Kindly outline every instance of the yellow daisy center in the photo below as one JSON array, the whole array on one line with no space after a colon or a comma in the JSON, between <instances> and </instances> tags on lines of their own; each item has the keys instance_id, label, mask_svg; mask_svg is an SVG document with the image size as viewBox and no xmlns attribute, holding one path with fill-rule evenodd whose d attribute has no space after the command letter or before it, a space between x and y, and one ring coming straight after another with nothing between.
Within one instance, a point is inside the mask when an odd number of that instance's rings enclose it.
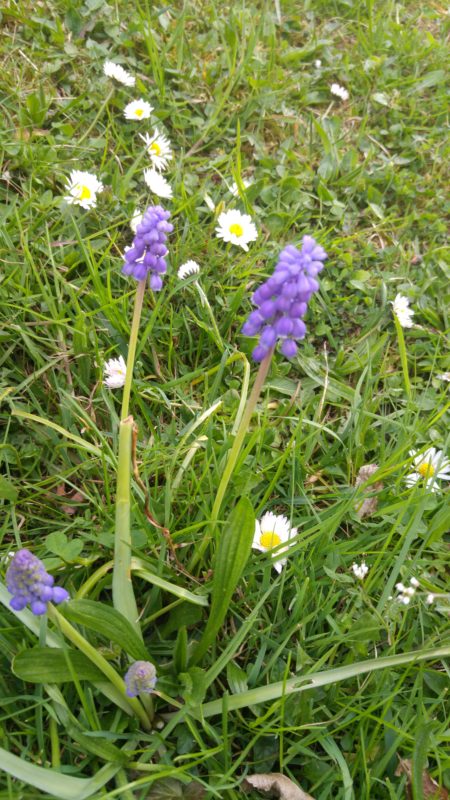
<instances>
[{"instance_id":1,"label":"yellow daisy center","mask_svg":"<svg viewBox=\"0 0 450 800\"><path fill-rule=\"evenodd\" d=\"M423 478L427 478L432 477L435 473L435 469L431 463L427 462L423 462L417 467L417 471Z\"/></svg>"},{"instance_id":2,"label":"yellow daisy center","mask_svg":"<svg viewBox=\"0 0 450 800\"><path fill-rule=\"evenodd\" d=\"M139 108L135 109L135 114L137 117L141 117L143 114L144 113L142 108Z\"/></svg>"},{"instance_id":3,"label":"yellow daisy center","mask_svg":"<svg viewBox=\"0 0 450 800\"><path fill-rule=\"evenodd\" d=\"M155 141L150 145L149 150L153 152L155 155L159 156L161 153L161 146Z\"/></svg>"},{"instance_id":4,"label":"yellow daisy center","mask_svg":"<svg viewBox=\"0 0 450 800\"><path fill-rule=\"evenodd\" d=\"M231 224L229 229L230 233L231 233L239 237L243 235L243 230L242 226L238 223L235 223Z\"/></svg>"},{"instance_id":5,"label":"yellow daisy center","mask_svg":"<svg viewBox=\"0 0 450 800\"><path fill-rule=\"evenodd\" d=\"M78 185L78 190L80 193L79 199L82 200L90 199L92 194L91 190L86 186L84 185Z\"/></svg>"},{"instance_id":6,"label":"yellow daisy center","mask_svg":"<svg viewBox=\"0 0 450 800\"><path fill-rule=\"evenodd\" d=\"M270 549L280 544L282 539L273 531L268 531L270 532L265 532L261 534L260 541L260 545L265 548Z\"/></svg>"}]
</instances>

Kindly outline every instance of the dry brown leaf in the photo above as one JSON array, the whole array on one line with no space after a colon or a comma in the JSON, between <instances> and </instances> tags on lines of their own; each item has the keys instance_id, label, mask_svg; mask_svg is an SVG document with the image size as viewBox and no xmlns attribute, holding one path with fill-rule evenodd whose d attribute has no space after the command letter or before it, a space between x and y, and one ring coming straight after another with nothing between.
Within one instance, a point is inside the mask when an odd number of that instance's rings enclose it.
<instances>
[{"instance_id":1,"label":"dry brown leaf","mask_svg":"<svg viewBox=\"0 0 450 800\"><path fill-rule=\"evenodd\" d=\"M440 787L436 781L432 778L425 769L422 774L422 783L423 793L425 800L448 800L449 796L448 792L444 787ZM408 779L407 788L408 796L409 800L412 800L411 777L412 779L412 761L409 759L400 759L395 774L397 775L406 774Z\"/></svg>"},{"instance_id":2,"label":"dry brown leaf","mask_svg":"<svg viewBox=\"0 0 450 800\"><path fill-rule=\"evenodd\" d=\"M246 793L252 789L272 794L270 795L281 800L315 800L310 795L306 793L296 784L291 780L280 773L270 773L266 774L263 773L247 776L241 787Z\"/></svg>"},{"instance_id":3,"label":"dry brown leaf","mask_svg":"<svg viewBox=\"0 0 450 800\"><path fill-rule=\"evenodd\" d=\"M66 491L66 488L64 483L57 485L56 492L57 496L78 504L82 503L85 499L84 495L78 491L74 489L70 489L70 491ZM79 509L79 505L75 506L66 504L61 507L65 514L71 515L75 514Z\"/></svg>"},{"instance_id":4,"label":"dry brown leaf","mask_svg":"<svg viewBox=\"0 0 450 800\"><path fill-rule=\"evenodd\" d=\"M375 496L369 496L360 503L356 508L356 512L360 518L374 514L377 508L378 502L378 498ZM378 469L378 464L368 464L362 466L359 471L355 481L355 488L366 482ZM366 493L379 492L383 487L382 482L376 482L367 487Z\"/></svg>"}]
</instances>

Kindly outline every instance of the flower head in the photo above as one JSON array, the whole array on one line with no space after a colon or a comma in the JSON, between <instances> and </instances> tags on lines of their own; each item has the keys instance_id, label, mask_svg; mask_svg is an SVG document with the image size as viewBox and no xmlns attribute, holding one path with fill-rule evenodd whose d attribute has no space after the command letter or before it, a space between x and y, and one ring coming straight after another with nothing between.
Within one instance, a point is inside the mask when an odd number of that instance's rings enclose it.
<instances>
[{"instance_id":1,"label":"flower head","mask_svg":"<svg viewBox=\"0 0 450 800\"><path fill-rule=\"evenodd\" d=\"M48 574L42 562L27 549L20 549L14 556L9 565L6 575L6 582L8 590L12 595L10 606L17 611L23 610L30 603L32 614L41 615L46 612L48 601L58 604L68 599L69 595L67 591L60 587L54 587L54 577Z\"/></svg>"},{"instance_id":2,"label":"flower head","mask_svg":"<svg viewBox=\"0 0 450 800\"><path fill-rule=\"evenodd\" d=\"M343 87L336 83L333 83L330 88L330 91L333 95L338 97L344 101L348 100L349 98L349 92Z\"/></svg>"},{"instance_id":3,"label":"flower head","mask_svg":"<svg viewBox=\"0 0 450 800\"><path fill-rule=\"evenodd\" d=\"M256 228L249 215L243 214L238 210L229 210L218 215L218 225L216 229L217 236L227 242L240 246L246 251L248 251L248 243L255 240L258 235Z\"/></svg>"},{"instance_id":4,"label":"flower head","mask_svg":"<svg viewBox=\"0 0 450 800\"><path fill-rule=\"evenodd\" d=\"M137 226L136 233L132 245L125 253L125 262L122 272L127 275L132 275L138 280L144 280L150 271L150 287L155 291L159 291L162 287L162 275L166 272L167 268L165 257L168 251L166 244L167 234L173 230L173 226L167 221L171 213L160 206L150 206L144 214L141 223Z\"/></svg>"},{"instance_id":5,"label":"flower head","mask_svg":"<svg viewBox=\"0 0 450 800\"><path fill-rule=\"evenodd\" d=\"M104 381L107 387L113 389L120 388L125 385L126 371L126 364L122 356L117 359L111 359L105 363L104 370L105 375L104 377Z\"/></svg>"},{"instance_id":6,"label":"flower head","mask_svg":"<svg viewBox=\"0 0 450 800\"><path fill-rule=\"evenodd\" d=\"M157 680L156 671L155 667L151 662L145 661L135 661L130 667L126 673L124 679L126 686L126 692L129 697L135 697L141 693L150 693L154 690Z\"/></svg>"},{"instance_id":7,"label":"flower head","mask_svg":"<svg viewBox=\"0 0 450 800\"><path fill-rule=\"evenodd\" d=\"M91 173L77 170L73 170L70 174L67 187L69 194L64 197L68 203L80 205L83 209L89 209L96 206L97 199L96 194L104 188L102 183L98 180L96 176Z\"/></svg>"},{"instance_id":8,"label":"flower head","mask_svg":"<svg viewBox=\"0 0 450 800\"><path fill-rule=\"evenodd\" d=\"M277 341L281 341L281 352L288 358L295 356L297 349L296 341L305 337L306 327L302 319L306 312L308 303L312 295L319 287L316 277L323 267L323 261L328 257L323 248L310 236L304 236L301 251L289 244L281 253L273 275L254 292L252 300L257 307L250 315L242 330L243 335L253 336L260 334L259 343L252 354L255 361L262 361L275 345Z\"/></svg>"},{"instance_id":9,"label":"flower head","mask_svg":"<svg viewBox=\"0 0 450 800\"><path fill-rule=\"evenodd\" d=\"M411 487L423 480L424 487L434 492L440 490L435 480L450 480L450 462L444 455L443 451L437 450L434 446L427 449L424 453L417 455L415 450L410 450L410 456L413 457L414 469L405 479L407 486Z\"/></svg>"},{"instance_id":10,"label":"flower head","mask_svg":"<svg viewBox=\"0 0 450 800\"><path fill-rule=\"evenodd\" d=\"M263 552L268 552L275 548L274 556L274 568L280 573L287 560L286 558L281 559L277 558L280 554L286 552L292 544L291 540L297 535L297 528L292 528L288 519L283 515L276 515L272 512L268 512L262 516L261 520L256 520L254 537L252 547ZM286 545L283 547L278 547L281 543Z\"/></svg>"},{"instance_id":11,"label":"flower head","mask_svg":"<svg viewBox=\"0 0 450 800\"><path fill-rule=\"evenodd\" d=\"M159 133L158 129L156 127L152 138L148 133L140 137L145 141L147 152L155 169L161 171L167 169L167 163L172 157L172 152L169 140L164 134Z\"/></svg>"},{"instance_id":12,"label":"flower head","mask_svg":"<svg viewBox=\"0 0 450 800\"><path fill-rule=\"evenodd\" d=\"M200 273L200 267L198 263L193 260L189 260L182 265L178 270L177 275L179 279L184 280L188 277Z\"/></svg>"},{"instance_id":13,"label":"flower head","mask_svg":"<svg viewBox=\"0 0 450 800\"><path fill-rule=\"evenodd\" d=\"M104 74L108 77L116 79L119 82L129 87L133 87L136 83L136 79L121 66L111 61L108 60L104 62L103 69Z\"/></svg>"},{"instance_id":14,"label":"flower head","mask_svg":"<svg viewBox=\"0 0 450 800\"><path fill-rule=\"evenodd\" d=\"M397 583L395 587L398 593L397 601L405 605L409 605L416 591L416 586L415 579L413 578L409 587L404 586L402 582Z\"/></svg>"},{"instance_id":15,"label":"flower head","mask_svg":"<svg viewBox=\"0 0 450 800\"><path fill-rule=\"evenodd\" d=\"M393 312L402 327L409 328L414 325L412 318L415 312L409 308L409 302L408 298L398 293L392 303Z\"/></svg>"},{"instance_id":16,"label":"flower head","mask_svg":"<svg viewBox=\"0 0 450 800\"><path fill-rule=\"evenodd\" d=\"M155 169L153 168L144 170L144 179L147 185L154 194L162 198L171 198L173 195L172 188L166 179Z\"/></svg>"},{"instance_id":17,"label":"flower head","mask_svg":"<svg viewBox=\"0 0 450 800\"><path fill-rule=\"evenodd\" d=\"M443 373L437 374L436 377L438 379L446 382L450 382L450 372L445 372Z\"/></svg>"},{"instance_id":18,"label":"flower head","mask_svg":"<svg viewBox=\"0 0 450 800\"><path fill-rule=\"evenodd\" d=\"M129 102L124 109L124 115L126 119L131 120L141 120L149 118L153 108L148 102L142 99Z\"/></svg>"},{"instance_id":19,"label":"flower head","mask_svg":"<svg viewBox=\"0 0 450 800\"><path fill-rule=\"evenodd\" d=\"M369 567L368 567L363 560L359 566L356 562L352 564L352 569L353 573L358 580L363 580L369 571Z\"/></svg>"}]
</instances>

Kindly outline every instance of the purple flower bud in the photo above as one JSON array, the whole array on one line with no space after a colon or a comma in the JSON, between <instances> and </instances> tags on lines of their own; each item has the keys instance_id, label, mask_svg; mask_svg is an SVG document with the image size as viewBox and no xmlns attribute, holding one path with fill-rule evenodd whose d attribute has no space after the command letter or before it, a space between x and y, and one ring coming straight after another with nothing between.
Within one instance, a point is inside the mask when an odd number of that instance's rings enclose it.
<instances>
[{"instance_id":1,"label":"purple flower bud","mask_svg":"<svg viewBox=\"0 0 450 800\"><path fill-rule=\"evenodd\" d=\"M26 549L21 549L13 557L6 573L6 582L8 590L11 594L10 607L17 611L23 610L29 603L33 614L40 615L46 613L48 602L61 603L69 598L68 592L60 587L53 587L54 580L52 576L47 573L43 564L36 556Z\"/></svg>"},{"instance_id":2,"label":"purple flower bud","mask_svg":"<svg viewBox=\"0 0 450 800\"><path fill-rule=\"evenodd\" d=\"M173 230L173 226L167 221L171 213L160 206L150 206L144 214L141 222L137 227L136 233L132 246L125 253L125 263L122 270L123 274L132 275L138 280L144 280L150 272L150 287L156 292L162 288L162 280L160 276L166 271L166 265L164 259L168 251L166 245L167 234Z\"/></svg>"},{"instance_id":3,"label":"purple flower bud","mask_svg":"<svg viewBox=\"0 0 450 800\"><path fill-rule=\"evenodd\" d=\"M296 341L305 337L306 327L302 319L307 310L307 305L312 295L320 288L316 277L323 267L323 262L327 257L323 248L310 236L303 236L301 251L290 244L281 252L273 275L254 292L252 300L257 309L251 313L241 331L246 335L253 336L260 332L259 344L254 348L252 356L255 361L261 361L266 357L278 339L281 343L280 350L288 358L294 357L297 351Z\"/></svg>"},{"instance_id":4,"label":"purple flower bud","mask_svg":"<svg viewBox=\"0 0 450 800\"><path fill-rule=\"evenodd\" d=\"M143 661L135 661L130 667L124 677L126 688L126 692L129 697L135 697L142 693L149 693L153 692L156 685L157 679L155 666L151 662Z\"/></svg>"}]
</instances>

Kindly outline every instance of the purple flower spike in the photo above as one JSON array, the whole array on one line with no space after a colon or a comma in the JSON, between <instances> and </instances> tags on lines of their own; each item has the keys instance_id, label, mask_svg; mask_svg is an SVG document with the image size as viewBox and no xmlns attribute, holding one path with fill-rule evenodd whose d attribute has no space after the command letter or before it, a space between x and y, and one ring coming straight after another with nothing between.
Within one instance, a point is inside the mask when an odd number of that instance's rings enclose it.
<instances>
[{"instance_id":1,"label":"purple flower spike","mask_svg":"<svg viewBox=\"0 0 450 800\"><path fill-rule=\"evenodd\" d=\"M126 692L129 697L135 697L141 693L149 693L153 692L157 681L156 670L154 666L151 662L143 661L135 661L130 667L124 677L126 688Z\"/></svg>"},{"instance_id":2,"label":"purple flower spike","mask_svg":"<svg viewBox=\"0 0 450 800\"><path fill-rule=\"evenodd\" d=\"M29 604L33 614L38 616L46 613L48 601L58 604L68 599L69 595L65 589L53 586L54 578L48 574L42 562L27 549L21 549L14 556L8 568L6 575L6 582L8 590L11 594L10 607L17 611L23 610Z\"/></svg>"},{"instance_id":3,"label":"purple flower spike","mask_svg":"<svg viewBox=\"0 0 450 800\"><path fill-rule=\"evenodd\" d=\"M144 280L150 272L150 285L153 291L160 291L162 287L162 276L167 270L165 258L168 252L166 245L167 234L173 230L173 225L168 222L171 213L160 206L150 206L145 212L141 221L136 229L136 234L131 247L125 251L125 263L122 270L123 274L132 275L137 280Z\"/></svg>"},{"instance_id":4,"label":"purple flower spike","mask_svg":"<svg viewBox=\"0 0 450 800\"><path fill-rule=\"evenodd\" d=\"M323 262L327 257L325 250L310 236L304 236L301 250L289 244L281 253L273 275L254 292L252 300L257 309L251 313L242 330L243 335L254 336L260 334L259 342L253 351L252 356L255 361L262 361L268 354L275 343L279 341L282 354L288 358L293 358L298 350L296 340L304 338L307 329L302 319L307 310L308 303L312 295L318 291L319 285L316 277L323 267Z\"/></svg>"}]
</instances>

